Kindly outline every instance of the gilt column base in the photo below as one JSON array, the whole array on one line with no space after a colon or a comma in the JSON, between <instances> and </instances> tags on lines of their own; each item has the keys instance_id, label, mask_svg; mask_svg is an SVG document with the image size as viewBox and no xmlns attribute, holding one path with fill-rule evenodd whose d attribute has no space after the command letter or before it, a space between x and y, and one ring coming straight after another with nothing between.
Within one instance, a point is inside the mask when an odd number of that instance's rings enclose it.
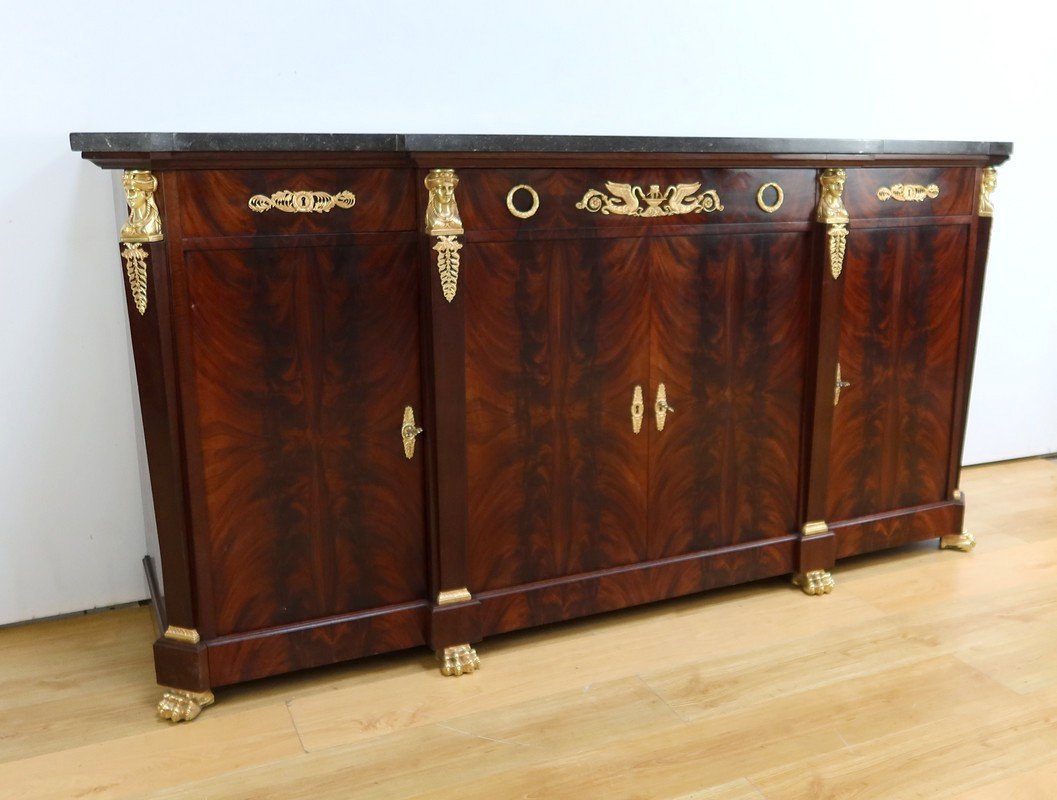
<instances>
[{"instance_id":1,"label":"gilt column base","mask_svg":"<svg viewBox=\"0 0 1057 800\"><path fill-rule=\"evenodd\" d=\"M826 570L820 569L802 573L795 573L792 580L793 584L801 588L804 593L814 596L831 593L835 586L835 582L830 572Z\"/></svg>"},{"instance_id":2,"label":"gilt column base","mask_svg":"<svg viewBox=\"0 0 1057 800\"><path fill-rule=\"evenodd\" d=\"M966 530L959 534L953 534L943 535L940 539L939 548L944 549L957 550L963 552L969 552L975 547L976 543L975 536Z\"/></svg>"},{"instance_id":3,"label":"gilt column base","mask_svg":"<svg viewBox=\"0 0 1057 800\"><path fill-rule=\"evenodd\" d=\"M157 707L157 713L163 718L175 722L190 721L198 717L203 708L214 703L216 699L211 691L196 692L174 689L167 689Z\"/></svg>"},{"instance_id":4,"label":"gilt column base","mask_svg":"<svg viewBox=\"0 0 1057 800\"><path fill-rule=\"evenodd\" d=\"M446 676L457 676L471 673L480 668L480 660L474 648L468 644L463 644L447 648L437 654L441 662L441 673Z\"/></svg>"}]
</instances>

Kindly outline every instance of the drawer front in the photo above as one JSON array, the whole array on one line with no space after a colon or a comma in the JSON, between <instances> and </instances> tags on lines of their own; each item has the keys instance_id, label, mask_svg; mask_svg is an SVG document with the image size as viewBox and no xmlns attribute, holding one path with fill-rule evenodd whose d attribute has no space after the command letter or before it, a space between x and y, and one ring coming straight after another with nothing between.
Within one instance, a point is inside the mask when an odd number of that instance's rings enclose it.
<instances>
[{"instance_id":1,"label":"drawer front","mask_svg":"<svg viewBox=\"0 0 1057 800\"><path fill-rule=\"evenodd\" d=\"M681 169L619 168L595 170L548 169L457 170L460 181L455 194L467 234L480 230L601 229L635 226L679 226L724 223L809 221L812 217L816 198L815 171L807 169Z\"/></svg>"},{"instance_id":2,"label":"drawer front","mask_svg":"<svg viewBox=\"0 0 1057 800\"><path fill-rule=\"evenodd\" d=\"M974 210L974 191L976 183L976 170L972 168L945 168L912 167L888 169L848 169L843 200L853 223L858 219L923 216L927 217L971 214Z\"/></svg>"},{"instance_id":3,"label":"drawer front","mask_svg":"<svg viewBox=\"0 0 1057 800\"><path fill-rule=\"evenodd\" d=\"M189 237L241 235L327 234L376 231L414 230L416 226L414 178L413 171L387 168L344 169L205 170L179 173L182 233Z\"/></svg>"}]
</instances>

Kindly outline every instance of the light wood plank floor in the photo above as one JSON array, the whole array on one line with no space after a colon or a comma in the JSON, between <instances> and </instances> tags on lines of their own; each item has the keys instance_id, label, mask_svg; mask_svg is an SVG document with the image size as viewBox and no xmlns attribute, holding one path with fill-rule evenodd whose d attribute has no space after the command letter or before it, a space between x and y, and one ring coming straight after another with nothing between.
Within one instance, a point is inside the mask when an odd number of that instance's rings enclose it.
<instances>
[{"instance_id":1,"label":"light wood plank floor","mask_svg":"<svg viewBox=\"0 0 1057 800\"><path fill-rule=\"evenodd\" d=\"M965 470L969 527L980 541L974 553L938 552L934 541L840 563L835 594L815 599L774 580L486 641L480 647L483 671L460 679L442 678L424 649L218 691L218 703L190 725L155 720L150 613L142 607L0 630L0 796L7 798L282 798L489 798L541 798L677 800L833 798L1056 798L1057 794L1057 463L1031 460Z\"/></svg>"}]
</instances>

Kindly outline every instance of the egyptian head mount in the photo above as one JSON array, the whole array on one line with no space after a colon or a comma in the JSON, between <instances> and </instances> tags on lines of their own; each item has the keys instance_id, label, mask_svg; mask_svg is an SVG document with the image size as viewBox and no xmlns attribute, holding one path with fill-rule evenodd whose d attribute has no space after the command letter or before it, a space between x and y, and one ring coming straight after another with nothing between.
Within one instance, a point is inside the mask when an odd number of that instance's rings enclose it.
<instances>
[{"instance_id":1,"label":"egyptian head mount","mask_svg":"<svg viewBox=\"0 0 1057 800\"><path fill-rule=\"evenodd\" d=\"M123 175L122 182L129 211L129 217L120 234L121 242L150 242L161 241L163 237L160 213L154 197L158 184L157 180L149 170L126 170Z\"/></svg>"},{"instance_id":2,"label":"egyptian head mount","mask_svg":"<svg viewBox=\"0 0 1057 800\"><path fill-rule=\"evenodd\" d=\"M453 169L432 169L425 179L425 186L430 194L425 217L425 226L427 234L437 236L458 235L464 232L455 196L455 190L460 180Z\"/></svg>"},{"instance_id":3,"label":"egyptian head mount","mask_svg":"<svg viewBox=\"0 0 1057 800\"><path fill-rule=\"evenodd\" d=\"M980 191L978 212L979 216L988 217L992 217L994 213L994 207L991 197L992 192L996 189L997 183L997 173L994 167L986 167L983 171Z\"/></svg>"},{"instance_id":4,"label":"egyptian head mount","mask_svg":"<svg viewBox=\"0 0 1057 800\"><path fill-rule=\"evenodd\" d=\"M825 169L820 175L819 179L821 186L821 196L817 212L817 221L826 224L834 224L847 223L850 219L842 198L846 177L845 169Z\"/></svg>"}]
</instances>

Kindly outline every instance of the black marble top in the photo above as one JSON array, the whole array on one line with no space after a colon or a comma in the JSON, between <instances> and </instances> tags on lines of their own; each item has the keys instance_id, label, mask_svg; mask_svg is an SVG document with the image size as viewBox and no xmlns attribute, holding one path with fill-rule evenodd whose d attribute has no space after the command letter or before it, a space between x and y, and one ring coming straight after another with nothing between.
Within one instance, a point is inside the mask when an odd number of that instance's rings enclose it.
<instances>
[{"instance_id":1,"label":"black marble top","mask_svg":"<svg viewBox=\"0 0 1057 800\"><path fill-rule=\"evenodd\" d=\"M1009 155L1013 151L1011 142L976 142L897 140L663 137L527 135L421 134L220 133L70 133L70 140L73 151L101 153L203 152L499 152L589 153L594 152L645 153L715 153L960 155Z\"/></svg>"}]
</instances>

